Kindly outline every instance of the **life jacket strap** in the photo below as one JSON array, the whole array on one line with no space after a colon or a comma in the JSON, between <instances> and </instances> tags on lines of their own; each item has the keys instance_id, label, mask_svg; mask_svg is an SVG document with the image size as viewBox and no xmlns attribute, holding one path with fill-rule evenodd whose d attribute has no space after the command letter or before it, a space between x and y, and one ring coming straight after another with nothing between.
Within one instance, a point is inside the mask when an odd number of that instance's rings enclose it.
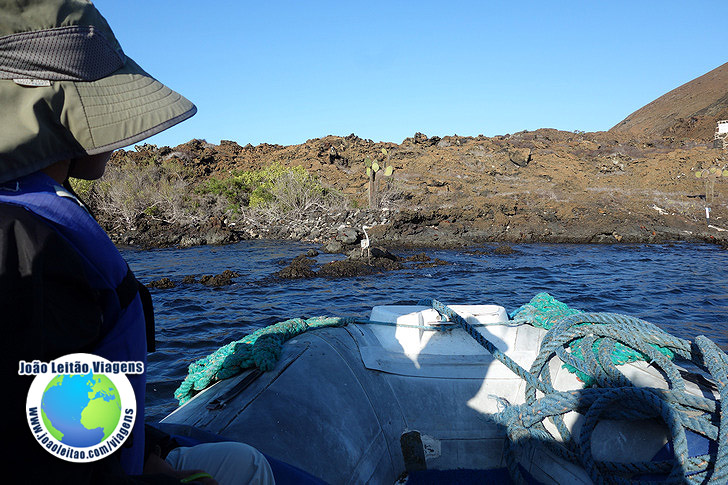
<instances>
[{"instance_id":1,"label":"life jacket strap","mask_svg":"<svg viewBox=\"0 0 728 485\"><path fill-rule=\"evenodd\" d=\"M151 295L147 287L140 283L139 284L138 289L143 308L146 330L147 352L153 352L156 350L154 311Z\"/></svg>"},{"instance_id":2,"label":"life jacket strap","mask_svg":"<svg viewBox=\"0 0 728 485\"><path fill-rule=\"evenodd\" d=\"M153 305L151 295L146 287L137 280L129 267L125 276L116 289L116 293L119 301L121 311L131 304L138 292L144 313L147 345L147 351L151 352L155 351L155 327Z\"/></svg>"}]
</instances>

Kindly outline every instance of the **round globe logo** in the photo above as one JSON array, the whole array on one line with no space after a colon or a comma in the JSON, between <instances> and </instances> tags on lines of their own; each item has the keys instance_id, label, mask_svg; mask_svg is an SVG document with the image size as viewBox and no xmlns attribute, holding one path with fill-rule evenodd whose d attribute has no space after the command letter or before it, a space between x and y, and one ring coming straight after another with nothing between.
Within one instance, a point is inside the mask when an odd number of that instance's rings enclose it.
<instances>
[{"instance_id":1,"label":"round globe logo","mask_svg":"<svg viewBox=\"0 0 728 485\"><path fill-rule=\"evenodd\" d=\"M116 387L106 375L89 373L88 375L77 375L61 374L54 377L44 391L41 403L41 412L44 423L50 434L59 441L70 446L85 447L97 445L109 437L118 424L121 413L121 401Z\"/></svg>"},{"instance_id":2,"label":"round globe logo","mask_svg":"<svg viewBox=\"0 0 728 485\"><path fill-rule=\"evenodd\" d=\"M120 371L122 366L91 354L70 354L47 364L37 362L37 372L29 390L26 409L29 425L37 441L50 452L63 459L76 462L86 462L98 460L117 450L130 434L136 415L136 402L133 390L125 373ZM143 373L143 363L129 362L124 364L123 369L130 373Z\"/></svg>"}]
</instances>

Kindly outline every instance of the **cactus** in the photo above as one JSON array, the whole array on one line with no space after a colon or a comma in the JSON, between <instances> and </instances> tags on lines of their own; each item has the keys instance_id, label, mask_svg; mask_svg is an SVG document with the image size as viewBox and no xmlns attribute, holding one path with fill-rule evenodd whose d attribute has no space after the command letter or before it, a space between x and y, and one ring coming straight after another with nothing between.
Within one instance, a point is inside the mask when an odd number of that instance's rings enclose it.
<instances>
[{"instance_id":1,"label":"cactus","mask_svg":"<svg viewBox=\"0 0 728 485\"><path fill-rule=\"evenodd\" d=\"M728 170L714 166L709 167L711 168L700 170L695 172L695 177L705 179L706 207L709 207L713 205L715 197L714 190L715 181L720 178L724 177L728 177Z\"/></svg>"},{"instance_id":2,"label":"cactus","mask_svg":"<svg viewBox=\"0 0 728 485\"><path fill-rule=\"evenodd\" d=\"M366 174L369 181L368 187L369 197L369 204L370 208L378 207L378 202L376 196L378 179L382 176L388 177L392 175L394 170L394 167L388 163L390 155L386 148L381 148L382 153L386 158L381 163L368 157L365 158L364 163L366 170Z\"/></svg>"},{"instance_id":3,"label":"cactus","mask_svg":"<svg viewBox=\"0 0 728 485\"><path fill-rule=\"evenodd\" d=\"M728 177L728 170L720 168L713 166L708 169L705 169L695 172L695 176L698 178L707 178L711 177L713 178Z\"/></svg>"}]
</instances>

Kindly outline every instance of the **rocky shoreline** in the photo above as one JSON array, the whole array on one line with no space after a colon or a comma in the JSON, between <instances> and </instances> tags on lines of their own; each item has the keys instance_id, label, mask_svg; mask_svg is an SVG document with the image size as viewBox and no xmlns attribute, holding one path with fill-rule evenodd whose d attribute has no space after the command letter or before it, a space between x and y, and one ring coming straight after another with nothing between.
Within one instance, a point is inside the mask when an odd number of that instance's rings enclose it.
<instances>
[{"instance_id":1,"label":"rocky shoreline","mask_svg":"<svg viewBox=\"0 0 728 485\"><path fill-rule=\"evenodd\" d=\"M626 224L602 213L598 224L562 224L540 220L496 225L445 210L436 210L428 213L394 212L387 211L377 215L367 211L344 212L313 220L306 219L291 225L240 229L219 224L211 224L198 227L182 227L165 224L140 225L140 228L120 233L110 232L111 239L120 246L150 248L178 247L182 248L203 245L222 245L246 240L265 239L299 241L320 244L323 251L333 253L344 253L349 246L359 244L366 238L362 227L367 227L367 233L373 244L383 248L432 249L474 248L485 244L503 243L633 244L637 243L704 242L728 246L728 232L712 229L706 224L687 224L679 220L673 225L660 221L635 221Z\"/></svg>"},{"instance_id":2,"label":"rocky shoreline","mask_svg":"<svg viewBox=\"0 0 728 485\"><path fill-rule=\"evenodd\" d=\"M274 234L280 237L274 238L319 243L323 252L343 254L345 258L320 265L315 258L321 253L314 249L298 256L272 277L281 279L338 278L368 275L411 268L424 268L450 264L445 261L429 256L424 252L408 257L397 256L390 251L405 249L460 249L474 253L507 256L518 251L509 243L541 242L546 243L594 244L661 243L678 241L714 243L728 250L728 240L706 232L689 234L665 227L660 233L640 227L638 231L618 233L594 233L583 227L581 234L540 236L533 231L519 232L517 238L498 237L494 233L480 232L474 233L447 221L423 225L419 219L401 225L395 224L400 230L394 230L385 223L380 226L361 224L357 226L342 224L335 228L331 226L315 238L300 237L300 233L278 229ZM218 275L204 275L198 280L192 277L186 277L178 283L166 278L151 282L148 286L158 289L174 288L179 284L201 284L214 288L234 283L235 272L227 270ZM223 228L214 233L214 241L233 242L254 239L250 233L226 232ZM199 244L205 244L204 235L180 236L182 241L192 241ZM372 224L372 219L357 219L357 213L346 217L346 221L360 221ZM362 241L367 241L367 235L370 240L376 240L378 246L363 248ZM146 244L159 244L159 240L147 240ZM361 229L363 225L369 228L366 233ZM482 248L497 243L495 247ZM400 215L394 214L395 222ZM441 230L441 223L446 227Z\"/></svg>"}]
</instances>

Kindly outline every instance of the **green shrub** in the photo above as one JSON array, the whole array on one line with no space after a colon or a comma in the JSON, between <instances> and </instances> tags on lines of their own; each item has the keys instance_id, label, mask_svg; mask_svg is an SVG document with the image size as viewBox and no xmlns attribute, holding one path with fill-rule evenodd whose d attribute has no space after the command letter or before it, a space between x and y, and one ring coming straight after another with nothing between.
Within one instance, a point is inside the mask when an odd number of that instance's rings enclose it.
<instances>
[{"instance_id":1,"label":"green shrub","mask_svg":"<svg viewBox=\"0 0 728 485\"><path fill-rule=\"evenodd\" d=\"M86 200L90 195L92 191L94 185L97 181L90 180L74 179L70 179L71 186L73 190L82 200Z\"/></svg>"},{"instance_id":2,"label":"green shrub","mask_svg":"<svg viewBox=\"0 0 728 485\"><path fill-rule=\"evenodd\" d=\"M264 206L272 202L274 198L270 191L267 187L260 185L253 190L250 194L248 204L251 207L257 207Z\"/></svg>"},{"instance_id":3,"label":"green shrub","mask_svg":"<svg viewBox=\"0 0 728 485\"><path fill-rule=\"evenodd\" d=\"M224 197L228 202L230 210L239 214L241 207L263 207L273 202L275 198L273 190L279 179L293 175L300 178L310 178L308 172L300 166L292 167L282 167L278 162L258 170L232 172L230 176L223 178L209 179L196 189L197 194L211 194Z\"/></svg>"}]
</instances>

